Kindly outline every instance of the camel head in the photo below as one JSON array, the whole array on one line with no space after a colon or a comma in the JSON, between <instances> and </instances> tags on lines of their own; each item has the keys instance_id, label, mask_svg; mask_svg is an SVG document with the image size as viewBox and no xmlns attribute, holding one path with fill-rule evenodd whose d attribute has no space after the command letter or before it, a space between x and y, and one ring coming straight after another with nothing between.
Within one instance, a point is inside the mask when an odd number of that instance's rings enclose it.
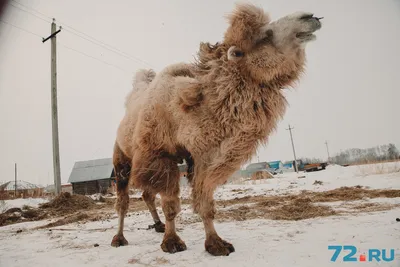
<instances>
[{"instance_id":1,"label":"camel head","mask_svg":"<svg viewBox=\"0 0 400 267\"><path fill-rule=\"evenodd\" d=\"M270 18L261 8L248 4L239 4L234 11L228 18L230 24L224 36L224 40L219 46L223 47L224 53L219 53L222 64L230 69L234 68L236 73L240 72L243 77L250 77L261 84L273 84L272 86L281 88L289 85L297 79L303 70L305 62L305 46L310 41L315 40L314 32L321 28L320 18L314 17L312 13L300 12L294 13L271 22Z\"/></svg>"},{"instance_id":2,"label":"camel head","mask_svg":"<svg viewBox=\"0 0 400 267\"><path fill-rule=\"evenodd\" d=\"M314 32L320 29L321 25L320 18L316 17L311 13L303 12L297 12L276 20L278 21L273 22L266 26L266 28L262 30L266 31L266 35L270 35L273 43L277 48L287 53L290 53L290 51L302 50L308 42L316 39Z\"/></svg>"}]
</instances>

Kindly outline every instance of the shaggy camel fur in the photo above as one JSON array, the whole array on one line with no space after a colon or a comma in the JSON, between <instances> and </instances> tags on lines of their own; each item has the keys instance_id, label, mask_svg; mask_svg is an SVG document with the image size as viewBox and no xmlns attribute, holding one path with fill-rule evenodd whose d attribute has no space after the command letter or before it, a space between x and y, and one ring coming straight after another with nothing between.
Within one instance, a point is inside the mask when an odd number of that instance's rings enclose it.
<instances>
[{"instance_id":1,"label":"shaggy camel fur","mask_svg":"<svg viewBox=\"0 0 400 267\"><path fill-rule=\"evenodd\" d=\"M313 32L321 28L320 20L309 13L298 12L270 23L270 17L260 8L247 4L239 4L229 18L230 25L225 34L223 42L213 45L201 43L197 62L193 64L175 64L167 67L157 75L151 70L142 70L136 73L133 89L126 101L126 113L118 129L113 158L117 179L117 198L116 209L119 215L119 229L112 241L112 246L128 245L123 233L124 219L127 212L129 200L128 185L143 189L143 199L147 204L155 223L156 232L165 232L161 247L163 251L173 253L185 250L187 246L176 233L175 218L180 211L178 163L184 160L188 163L188 180L193 188L192 193L193 209L203 220L205 231L205 248L211 255L228 255L235 250L232 245L219 237L214 227L213 221L215 213L213 194L217 186L226 182L229 177L254 155L258 146L267 142L269 136L285 112L287 104L281 90L295 84L305 67L305 43L315 39ZM161 222L156 210L154 199L160 193L162 209L166 219L165 225Z\"/></svg>"}]
</instances>

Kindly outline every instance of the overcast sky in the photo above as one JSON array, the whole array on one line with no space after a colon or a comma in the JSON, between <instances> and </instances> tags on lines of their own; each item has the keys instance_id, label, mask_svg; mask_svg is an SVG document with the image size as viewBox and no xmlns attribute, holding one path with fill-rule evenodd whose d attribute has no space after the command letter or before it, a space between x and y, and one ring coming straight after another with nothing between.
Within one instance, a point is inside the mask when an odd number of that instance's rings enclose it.
<instances>
[{"instance_id":1,"label":"overcast sky","mask_svg":"<svg viewBox=\"0 0 400 267\"><path fill-rule=\"evenodd\" d=\"M55 17L58 23L65 27L57 37L59 128L62 182L66 183L75 161L112 157L112 150L118 125L124 113L125 97L131 89L132 78L136 69L153 67L157 72L169 64L183 61L192 62L201 41L216 42L222 40L227 23L223 16L232 10L234 1L189 1L181 0L159 1L149 0L145 1L121 0L116 1L86 0L16 0L40 12L45 15L32 12L45 20L42 20L11 5L2 19L39 36L34 35L0 22L0 181L12 180L14 176L14 162L18 163L18 178L26 181L45 185L53 182L50 99L50 42L42 44L40 36L45 37L50 33L50 18ZM347 148L364 148L391 142L400 146L399 105L400 85L400 2L396 0L346 0L332 1L310 0L270 1L251 1L261 6L275 19L299 10L313 12L318 16L323 16L323 27L317 34L317 40L307 46L308 63L306 74L295 89L286 93L290 106L277 131L271 136L268 146L259 149L260 161L279 160L293 159L289 133L286 129L289 123L294 127L293 134L298 156L327 158L325 143L328 139L331 155ZM71 27L114 47L130 55L121 56L73 34ZM24 8L11 0L12 5Z\"/></svg>"}]
</instances>

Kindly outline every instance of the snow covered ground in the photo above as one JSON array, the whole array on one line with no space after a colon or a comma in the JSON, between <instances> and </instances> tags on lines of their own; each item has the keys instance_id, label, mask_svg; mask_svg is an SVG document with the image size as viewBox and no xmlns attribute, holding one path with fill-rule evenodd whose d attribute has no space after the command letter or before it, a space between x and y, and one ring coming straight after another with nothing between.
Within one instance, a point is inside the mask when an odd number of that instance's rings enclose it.
<instances>
[{"instance_id":1,"label":"snow covered ground","mask_svg":"<svg viewBox=\"0 0 400 267\"><path fill-rule=\"evenodd\" d=\"M336 165L328 166L326 170L315 172L305 173L301 172L298 174L293 172L275 175L276 179L256 180L249 180L221 186L216 190L215 199L220 200L232 199L238 197L248 196L267 195L296 194L303 190L322 191L330 190L344 186L354 186L358 185L365 186L375 189L400 189L400 161L393 163L384 163L367 165L344 167ZM185 198L189 195L190 190L186 189L181 193ZM324 182L322 185L313 185L316 180ZM304 176L306 178L297 178Z\"/></svg>"},{"instance_id":2,"label":"snow covered ground","mask_svg":"<svg viewBox=\"0 0 400 267\"><path fill-rule=\"evenodd\" d=\"M260 219L216 223L217 230L220 235L235 246L236 251L227 257L212 257L204 251L204 233L202 223L181 224L182 220L177 220L178 233L186 243L189 250L174 254L167 254L161 251L162 234L142 229L151 223L151 215L146 211L129 213L125 221L125 236L129 242L129 246L116 248L110 246L111 240L116 231L117 221L116 216L108 220L83 223L75 223L49 229L33 230L34 227L49 223L49 220L16 224L0 228L0 266L122 266L269 266L286 267L355 266L361 264L365 266L381 266L400 267L400 223L395 220L400 217L400 198L375 198L350 201L356 204L369 202L395 204L396 208L383 211L345 214L297 221L287 221ZM254 181L242 181L237 184L227 184L217 190L215 198L223 200L247 196L297 194L303 190L324 191L344 186L366 186L372 189L378 188L400 189L400 172L396 172L397 163L390 163L383 166L370 165L349 167L330 166L327 170L305 174L285 173L273 179ZM358 248L357 257L369 249L395 249L395 259L390 262L342 262L347 251L341 253L335 263L330 261L334 251L328 249L328 245L353 245ZM190 207L183 205L179 218L188 218L193 216ZM342 202L324 203L338 209L343 208ZM322 185L314 185L315 180L322 181ZM183 190L182 195L187 195L190 190ZM297 178L304 174L305 178Z\"/></svg>"},{"instance_id":3,"label":"snow covered ground","mask_svg":"<svg viewBox=\"0 0 400 267\"><path fill-rule=\"evenodd\" d=\"M26 205L32 207L38 207L39 204L47 202L49 200L42 198L30 198L24 199L18 198L20 199L6 200L0 205L0 213L1 213L11 208L21 208Z\"/></svg>"}]
</instances>

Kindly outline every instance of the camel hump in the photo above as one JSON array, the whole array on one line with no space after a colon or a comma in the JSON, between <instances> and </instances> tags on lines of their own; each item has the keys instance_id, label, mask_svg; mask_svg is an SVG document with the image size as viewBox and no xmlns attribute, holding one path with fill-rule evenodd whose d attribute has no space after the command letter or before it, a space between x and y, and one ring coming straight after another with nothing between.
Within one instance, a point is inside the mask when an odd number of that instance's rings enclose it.
<instances>
[{"instance_id":1,"label":"camel hump","mask_svg":"<svg viewBox=\"0 0 400 267\"><path fill-rule=\"evenodd\" d=\"M137 93L139 94L143 91L147 89L149 84L153 81L156 75L155 71L151 69L141 69L136 72L133 81L132 85L132 89L127 96L125 102L125 107L127 108L130 102L135 101L133 100L137 97Z\"/></svg>"}]
</instances>

